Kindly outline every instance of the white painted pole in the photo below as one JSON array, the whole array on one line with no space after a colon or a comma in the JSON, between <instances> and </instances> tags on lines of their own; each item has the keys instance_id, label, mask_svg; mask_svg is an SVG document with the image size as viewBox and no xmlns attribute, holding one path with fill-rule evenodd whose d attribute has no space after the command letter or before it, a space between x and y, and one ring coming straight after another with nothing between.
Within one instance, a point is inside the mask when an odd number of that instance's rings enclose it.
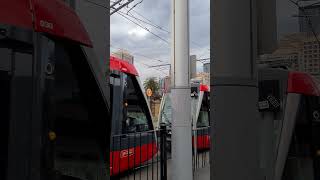
<instances>
[{"instance_id":1,"label":"white painted pole","mask_svg":"<svg viewBox=\"0 0 320 180\"><path fill-rule=\"evenodd\" d=\"M191 112L190 80L189 65L190 67L189 54L189 13L188 0L172 0L172 60L171 64L172 90L172 120L173 118L172 127L172 162L173 168L172 179L177 180L193 180L192 161L192 143Z\"/></svg>"}]
</instances>

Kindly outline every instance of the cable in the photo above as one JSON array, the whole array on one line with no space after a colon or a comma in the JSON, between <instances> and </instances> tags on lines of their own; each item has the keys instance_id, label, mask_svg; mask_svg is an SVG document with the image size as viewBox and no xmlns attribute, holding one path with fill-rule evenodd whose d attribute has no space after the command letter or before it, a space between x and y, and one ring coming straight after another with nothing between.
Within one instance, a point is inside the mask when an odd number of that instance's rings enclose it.
<instances>
[{"instance_id":1,"label":"cable","mask_svg":"<svg viewBox=\"0 0 320 180\"><path fill-rule=\"evenodd\" d=\"M156 24L154 23L149 19L144 16L140 13L134 10L131 10L134 12L138 15L142 17L143 18L148 21L149 22L147 22L136 17L132 14L130 15L134 17L131 18L134 18L140 21L150 25L169 34L171 34L171 32L165 28L158 25L154 25ZM202 46L196 42L192 41L189 41L193 44L201 48L202 48ZM209 51L210 53L210 49L206 49Z\"/></svg>"},{"instance_id":2,"label":"cable","mask_svg":"<svg viewBox=\"0 0 320 180\"><path fill-rule=\"evenodd\" d=\"M164 42L167 42L165 43L170 44L167 40L154 33L147 28L134 21L130 19L124 15L118 12L116 12L124 18L138 26L144 29L150 33L151 34L158 38Z\"/></svg>"},{"instance_id":3,"label":"cable","mask_svg":"<svg viewBox=\"0 0 320 180\"><path fill-rule=\"evenodd\" d=\"M92 4L103 8L109 10L110 8L101 4L88 0L83 0L86 1Z\"/></svg>"},{"instance_id":4,"label":"cable","mask_svg":"<svg viewBox=\"0 0 320 180\"><path fill-rule=\"evenodd\" d=\"M143 26L136 22L130 19L124 15L120 13L118 12L120 11L115 12L117 13L123 17L124 18L138 26L144 29L156 37L165 42L168 44L170 44L167 40L154 33L148 29L149 28ZM95 5L103 8L108 9L108 7L102 5L91 1L89 0L84 0ZM131 2L133 1L128 1Z\"/></svg>"},{"instance_id":5,"label":"cable","mask_svg":"<svg viewBox=\"0 0 320 180\"><path fill-rule=\"evenodd\" d=\"M168 44L170 44L167 40L149 30L147 27L145 27L138 23L127 17L125 16L128 16L146 24L150 25L156 28L166 32L169 34L171 32L162 27L158 25L153 24L151 20L148 19L141 14L134 10L131 10L140 16L148 21L149 21L149 23L136 17L131 13L129 11L127 12L131 14L130 15L120 11L116 12L124 18L131 22L147 31L156 37L165 42ZM109 8L105 6L91 1L89 0L84 0L95 5L103 8L107 9ZM135 53L136 55L144 57L150 59L150 58L140 54ZM190 41L194 44L200 47L201 47L200 45L192 41ZM160 62L166 62L158 59L157 59L153 59ZM210 53L210 49L205 49L208 50ZM138 2L136 5L139 4ZM203 55L199 56L202 57ZM141 0L140 2L142 3Z\"/></svg>"},{"instance_id":6,"label":"cable","mask_svg":"<svg viewBox=\"0 0 320 180\"><path fill-rule=\"evenodd\" d=\"M122 4L119 3L119 7L115 8L113 12L110 12L110 16L114 14L115 13L116 13L120 10L126 6L127 6L135 0L128 0L126 3Z\"/></svg>"},{"instance_id":7,"label":"cable","mask_svg":"<svg viewBox=\"0 0 320 180\"><path fill-rule=\"evenodd\" d=\"M137 20L141 22L156 28L165 32L169 34L171 33L167 30L162 28L162 27L151 23L143 20L134 16L133 14L129 12L129 14L128 14L118 11L122 14L128 16Z\"/></svg>"},{"instance_id":8,"label":"cable","mask_svg":"<svg viewBox=\"0 0 320 180\"><path fill-rule=\"evenodd\" d=\"M161 69L155 68L152 68L160 72L165 75L166 75L168 74ZM144 63L140 62L135 62L141 64L147 67L148 69L150 66Z\"/></svg>"},{"instance_id":9,"label":"cable","mask_svg":"<svg viewBox=\"0 0 320 180\"><path fill-rule=\"evenodd\" d=\"M127 17L125 16L128 16L146 24L147 24L161 30L169 34L172 33L159 25L155 25L152 21L141 14L134 10L131 10L140 16L148 21L149 21L149 23L143 20L136 17L131 13L130 14L130 15L120 11L116 12L124 18L128 20L138 26L144 29L150 33L168 44L170 44L169 41L168 41L156 34L152 32L146 27L142 26L142 25L135 22ZM97 6L107 9L109 9L109 8L105 6L89 0L84 0L86 1ZM200 47L202 46L193 41L190 42ZM206 49L209 51L210 53L210 49ZM140 2L142 3L141 0ZM128 12L129 14L129 11Z\"/></svg>"},{"instance_id":10,"label":"cable","mask_svg":"<svg viewBox=\"0 0 320 180\"><path fill-rule=\"evenodd\" d=\"M288 0L292 3L298 7L298 8L303 14L307 20L307 22L309 26L310 27L314 37L315 37L315 38L317 42L319 47L320 47L320 43L317 33L315 31L311 20L310 17L308 17L305 11L305 8L300 6L298 3L300 2L299 0L296 2L292 0Z\"/></svg>"},{"instance_id":11,"label":"cable","mask_svg":"<svg viewBox=\"0 0 320 180\"><path fill-rule=\"evenodd\" d=\"M167 61L162 60L158 59L152 58L139 53L134 52L130 52L131 54L142 57L152 60L165 63L169 61ZM116 47L112 45L109 45L112 47L119 50L122 50L122 48Z\"/></svg>"},{"instance_id":12,"label":"cable","mask_svg":"<svg viewBox=\"0 0 320 180\"><path fill-rule=\"evenodd\" d=\"M171 64L169 63L165 63L167 64L162 64L151 66L149 66L149 68L164 67L168 67L169 66L170 68ZM202 59L198 59L195 61L200 62L203 64L205 63L202 61L206 61L211 59L209 58L204 58Z\"/></svg>"},{"instance_id":13,"label":"cable","mask_svg":"<svg viewBox=\"0 0 320 180\"><path fill-rule=\"evenodd\" d=\"M145 63L140 62L136 61L134 61L141 64L148 68L152 68L166 75L169 73L164 72L160 69L156 68L158 67L153 67ZM137 53L132 53L131 51L131 54L138 56L144 57L148 59L157 61L164 62L164 61L158 59L154 59L144 55ZM109 45L112 47L116 49L123 50L120 48L116 47L112 45Z\"/></svg>"},{"instance_id":14,"label":"cable","mask_svg":"<svg viewBox=\"0 0 320 180\"><path fill-rule=\"evenodd\" d=\"M138 5L142 3L144 1L142 0L129 9L127 13L128 13L134 8Z\"/></svg>"}]
</instances>

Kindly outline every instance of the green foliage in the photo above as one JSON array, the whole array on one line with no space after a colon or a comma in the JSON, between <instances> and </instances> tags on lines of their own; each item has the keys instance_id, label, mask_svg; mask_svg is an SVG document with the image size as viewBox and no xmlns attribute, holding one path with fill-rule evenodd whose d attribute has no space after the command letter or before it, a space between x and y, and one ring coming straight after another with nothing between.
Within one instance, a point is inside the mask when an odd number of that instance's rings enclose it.
<instances>
[{"instance_id":1,"label":"green foliage","mask_svg":"<svg viewBox=\"0 0 320 180\"><path fill-rule=\"evenodd\" d=\"M158 95L159 87L160 89L158 81L156 77L149 77L151 78L147 78L143 83L145 89L146 91L149 87L152 90L153 94L153 96L157 96Z\"/></svg>"}]
</instances>

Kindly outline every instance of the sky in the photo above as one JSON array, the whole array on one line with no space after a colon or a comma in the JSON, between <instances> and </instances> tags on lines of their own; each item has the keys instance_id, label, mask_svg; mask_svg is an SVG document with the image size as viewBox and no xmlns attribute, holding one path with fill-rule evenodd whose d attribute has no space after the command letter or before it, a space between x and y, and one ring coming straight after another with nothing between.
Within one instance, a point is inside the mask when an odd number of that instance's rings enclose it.
<instances>
[{"instance_id":1,"label":"sky","mask_svg":"<svg viewBox=\"0 0 320 180\"><path fill-rule=\"evenodd\" d=\"M143 82L143 80L149 77L155 77L159 78L169 75L169 67L153 68L146 67L151 66L170 63L170 33L169 35L171 24L171 0L143 0L141 4L139 4L132 10L131 10L128 18L142 25L144 28L140 27L117 13L111 16L111 52L115 52L120 48L128 51L135 57L135 65L137 68ZM189 7L189 11L190 17L189 21L190 29L190 55L196 54L198 58L209 58L210 39L209 41L210 34L209 30L210 26L209 20L210 16L210 0L190 0ZM121 10L121 12L126 13L129 9L141 0L135 0L129 7ZM197 65L197 70L202 72L202 65L199 61ZM148 30L157 35L159 38L147 31ZM147 23L152 24L152 25L145 24ZM133 18L135 18L141 19L139 20Z\"/></svg>"},{"instance_id":2,"label":"sky","mask_svg":"<svg viewBox=\"0 0 320 180\"><path fill-rule=\"evenodd\" d=\"M111 17L111 52L117 51L120 48L127 50L135 57L135 65L139 72L142 81L148 77L163 77L169 74L169 70L168 66L163 68L149 68L146 66L165 64L170 62L170 34L169 34L171 23L171 0L141 0L135 0L129 7L121 10L121 12L127 12L131 7L140 2L130 13L135 17L148 23L159 26L158 28L146 24L138 20L134 20L143 25L147 30L140 27L118 14L113 14ZM190 55L197 55L198 59L209 57L210 40L210 0L189 0L189 8L190 18L189 22L190 26ZM298 32L299 30L298 18L292 16L298 14L297 8L293 3L288 0L277 0L277 18L278 40L280 40L283 35L290 33ZM199 61L197 64L197 71L202 71L202 65ZM160 37L157 37L147 31L148 30Z\"/></svg>"}]
</instances>

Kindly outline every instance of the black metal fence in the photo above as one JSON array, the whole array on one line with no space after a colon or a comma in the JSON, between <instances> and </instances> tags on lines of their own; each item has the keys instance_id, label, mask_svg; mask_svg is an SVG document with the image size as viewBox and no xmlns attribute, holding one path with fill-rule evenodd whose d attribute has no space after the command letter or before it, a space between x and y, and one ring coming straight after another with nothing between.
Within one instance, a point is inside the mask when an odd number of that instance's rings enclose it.
<instances>
[{"instance_id":1,"label":"black metal fence","mask_svg":"<svg viewBox=\"0 0 320 180\"><path fill-rule=\"evenodd\" d=\"M111 141L110 166L111 180L167 180L168 169L167 165L171 158L171 136L170 129L167 129L165 125L161 125L160 129L156 130L113 136ZM192 150L193 156L192 155L193 163L193 171L209 166L210 132L210 127L204 127L202 128L198 128L193 130L192 144L193 146Z\"/></svg>"},{"instance_id":2,"label":"black metal fence","mask_svg":"<svg viewBox=\"0 0 320 180\"><path fill-rule=\"evenodd\" d=\"M210 127L201 127L203 128L198 128L193 130L193 136L192 140L193 146L193 171L195 171L200 168L206 168L204 167L210 166L210 156L209 158L210 152L209 154L210 146Z\"/></svg>"},{"instance_id":3,"label":"black metal fence","mask_svg":"<svg viewBox=\"0 0 320 180\"><path fill-rule=\"evenodd\" d=\"M118 180L122 179L133 180L167 180L167 164L166 137L167 133L166 126L161 126L160 130L154 130L150 131L127 134L117 135L112 137L111 145L110 160L110 172L112 180Z\"/></svg>"}]
</instances>

